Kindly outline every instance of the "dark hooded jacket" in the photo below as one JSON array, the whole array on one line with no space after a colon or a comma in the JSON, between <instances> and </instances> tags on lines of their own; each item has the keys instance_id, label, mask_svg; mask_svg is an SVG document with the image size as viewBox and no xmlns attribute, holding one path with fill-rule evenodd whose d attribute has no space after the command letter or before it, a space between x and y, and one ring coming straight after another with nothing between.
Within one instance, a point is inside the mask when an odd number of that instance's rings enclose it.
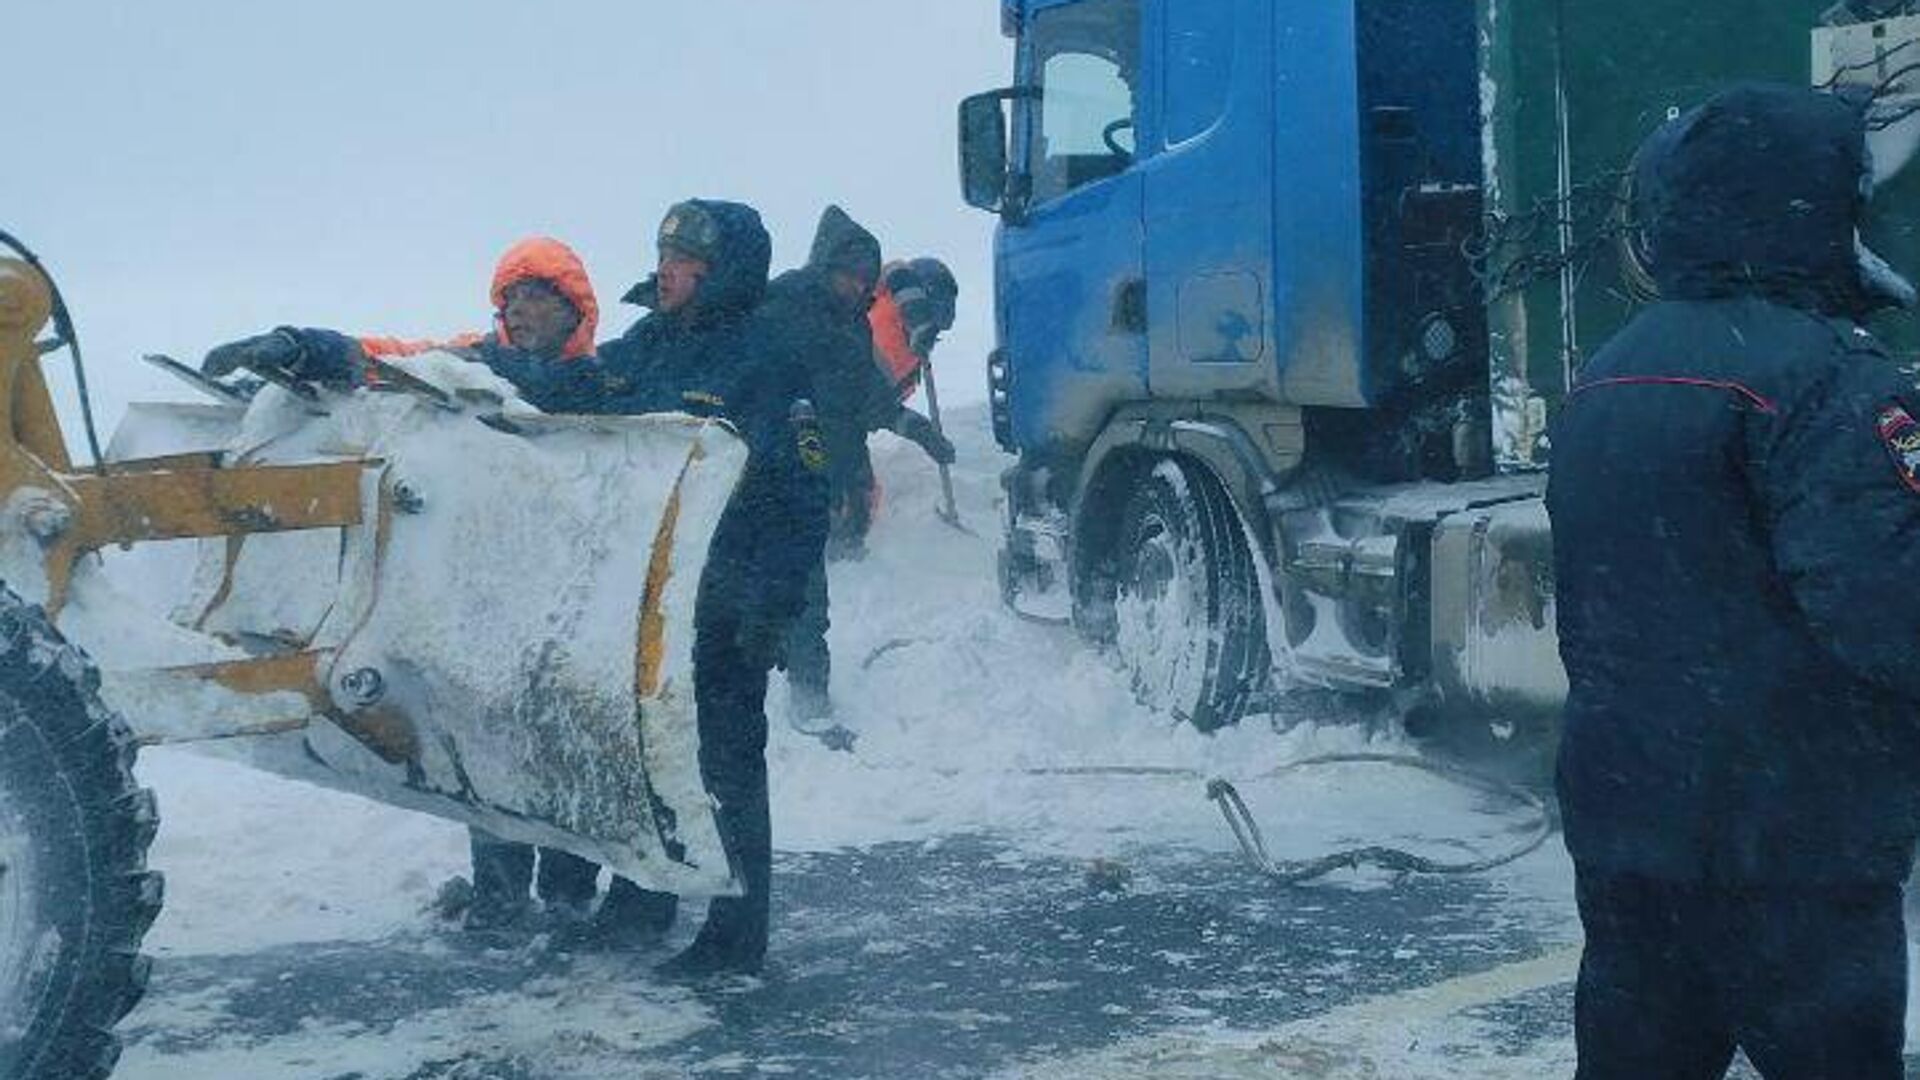
<instances>
[{"instance_id":1,"label":"dark hooded jacket","mask_svg":"<svg viewBox=\"0 0 1920 1080\"><path fill-rule=\"evenodd\" d=\"M827 482L806 372L772 361L769 349L754 338L758 327L752 315L765 293L771 243L756 211L739 203L695 201L719 225L719 247L693 301L677 312L651 312L618 338L600 345L601 394L592 411L614 413L681 412L725 418L736 428L751 450L746 472L724 514L712 544L699 602L704 616L719 614L718 604L739 620L786 623L802 609L807 575L821 556L827 529ZM649 279L629 293L628 300L650 306L656 294Z\"/></svg>"},{"instance_id":2,"label":"dark hooded jacket","mask_svg":"<svg viewBox=\"0 0 1920 1080\"><path fill-rule=\"evenodd\" d=\"M776 277L755 317L757 340L765 344L773 361L804 372L814 389L829 460L832 497L836 506L863 511L872 479L866 436L890 425L899 412L899 400L873 361L873 345L864 307L850 305L835 294L831 282L834 271L845 269L876 281L880 267L879 241L836 207L829 207L821 218L807 266Z\"/></svg>"},{"instance_id":3,"label":"dark hooded jacket","mask_svg":"<svg viewBox=\"0 0 1920 1080\"><path fill-rule=\"evenodd\" d=\"M1642 313L1583 369L1553 432L1554 459L1548 499L1555 543L1558 631L1570 682L1558 776L1567 845L1577 862L1600 871L1737 887L1900 882L1911 864L1920 791L1920 505L1920 394L1854 318L1868 302L1853 251L1866 164L1861 114L1836 98L1803 89L1749 86L1730 91L1673 122L1649 141L1636 166L1637 203L1652 272L1665 298Z\"/></svg>"}]
</instances>

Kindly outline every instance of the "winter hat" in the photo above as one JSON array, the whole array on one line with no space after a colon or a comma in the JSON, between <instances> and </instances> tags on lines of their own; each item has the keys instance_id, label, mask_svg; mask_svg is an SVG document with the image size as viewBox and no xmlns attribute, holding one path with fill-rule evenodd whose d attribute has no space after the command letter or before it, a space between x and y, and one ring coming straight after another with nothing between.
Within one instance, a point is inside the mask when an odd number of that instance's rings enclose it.
<instances>
[{"instance_id":1,"label":"winter hat","mask_svg":"<svg viewBox=\"0 0 1920 1080\"><path fill-rule=\"evenodd\" d=\"M659 246L666 251L683 253L708 263L708 273L700 285L696 306L704 317L742 312L758 304L766 288L772 242L757 211L743 203L711 199L692 199L673 206L660 228ZM622 298L624 302L652 309L658 305L658 281L655 273L631 288Z\"/></svg>"},{"instance_id":2,"label":"winter hat","mask_svg":"<svg viewBox=\"0 0 1920 1080\"><path fill-rule=\"evenodd\" d=\"M940 259L928 256L922 256L908 261L907 266L920 277L930 291L951 301L958 298L958 285L950 268Z\"/></svg>"},{"instance_id":3,"label":"winter hat","mask_svg":"<svg viewBox=\"0 0 1920 1080\"><path fill-rule=\"evenodd\" d=\"M958 286L950 270L938 258L923 257L887 264L883 271L883 284L906 323L922 332L942 333L954 325Z\"/></svg>"},{"instance_id":4,"label":"winter hat","mask_svg":"<svg viewBox=\"0 0 1920 1080\"><path fill-rule=\"evenodd\" d=\"M940 259L932 257L920 257L909 261L908 266L919 278L938 314L938 323L941 330L950 329L955 319L955 307L959 291L957 282L949 267Z\"/></svg>"},{"instance_id":5,"label":"winter hat","mask_svg":"<svg viewBox=\"0 0 1920 1080\"><path fill-rule=\"evenodd\" d=\"M496 330L502 341L510 343L504 323L507 289L515 283L531 279L546 281L573 306L580 317L578 325L563 346L562 357L572 359L593 354L600 308L584 265L576 253L564 243L550 237L536 236L517 242L504 253L497 264L491 284L490 296L496 312Z\"/></svg>"},{"instance_id":6,"label":"winter hat","mask_svg":"<svg viewBox=\"0 0 1920 1080\"><path fill-rule=\"evenodd\" d=\"M657 246L663 253L671 251L712 265L720 261L722 242L722 229L706 206L699 200L689 200L678 203L671 207L660 225L657 238Z\"/></svg>"},{"instance_id":7,"label":"winter hat","mask_svg":"<svg viewBox=\"0 0 1920 1080\"><path fill-rule=\"evenodd\" d=\"M829 205L821 216L808 260L810 265L822 269L848 271L870 286L878 282L882 265L880 244L872 234L853 220L846 212L836 205Z\"/></svg>"}]
</instances>

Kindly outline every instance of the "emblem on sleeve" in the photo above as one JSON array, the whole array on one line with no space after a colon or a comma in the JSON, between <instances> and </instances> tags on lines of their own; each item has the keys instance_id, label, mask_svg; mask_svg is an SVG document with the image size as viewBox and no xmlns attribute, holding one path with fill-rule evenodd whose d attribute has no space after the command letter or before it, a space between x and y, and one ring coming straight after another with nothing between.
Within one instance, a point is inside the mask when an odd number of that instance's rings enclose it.
<instances>
[{"instance_id":1,"label":"emblem on sleeve","mask_svg":"<svg viewBox=\"0 0 1920 1080\"><path fill-rule=\"evenodd\" d=\"M817 429L808 429L800 432L797 439L797 446L801 462L811 472L821 472L826 468L828 457L823 440Z\"/></svg>"},{"instance_id":2,"label":"emblem on sleeve","mask_svg":"<svg viewBox=\"0 0 1920 1080\"><path fill-rule=\"evenodd\" d=\"M1904 406L1896 402L1889 402L1880 409L1875 421L1876 433L1892 459L1897 474L1904 485L1916 494L1920 494L1920 424Z\"/></svg>"},{"instance_id":3,"label":"emblem on sleeve","mask_svg":"<svg viewBox=\"0 0 1920 1080\"><path fill-rule=\"evenodd\" d=\"M815 409L808 399L796 399L789 409L789 420L795 432L796 446L801 463L808 471L817 473L823 471L828 463L828 456Z\"/></svg>"}]
</instances>

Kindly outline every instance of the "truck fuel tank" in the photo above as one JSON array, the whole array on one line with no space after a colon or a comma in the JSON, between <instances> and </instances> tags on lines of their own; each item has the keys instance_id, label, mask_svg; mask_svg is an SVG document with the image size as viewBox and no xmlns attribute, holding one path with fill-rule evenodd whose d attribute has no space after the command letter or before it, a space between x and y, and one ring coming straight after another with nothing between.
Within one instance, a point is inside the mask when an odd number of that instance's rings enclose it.
<instances>
[{"instance_id":1,"label":"truck fuel tank","mask_svg":"<svg viewBox=\"0 0 1920 1080\"><path fill-rule=\"evenodd\" d=\"M1555 622L1553 552L1544 498L1538 496L1465 510L1441 519L1431 540L1431 679L1442 710L1487 719L1499 729L1515 725L1552 727L1568 694L1567 676L1560 660Z\"/></svg>"}]
</instances>

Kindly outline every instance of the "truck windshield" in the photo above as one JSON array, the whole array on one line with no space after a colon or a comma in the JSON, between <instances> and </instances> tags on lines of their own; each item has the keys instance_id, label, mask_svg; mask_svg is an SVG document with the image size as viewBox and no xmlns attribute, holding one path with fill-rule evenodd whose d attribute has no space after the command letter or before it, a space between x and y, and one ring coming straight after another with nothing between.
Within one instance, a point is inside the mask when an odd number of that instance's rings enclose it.
<instances>
[{"instance_id":1,"label":"truck windshield","mask_svg":"<svg viewBox=\"0 0 1920 1080\"><path fill-rule=\"evenodd\" d=\"M1043 91L1037 121L1029 126L1029 157L1034 202L1047 202L1081 186L1122 172L1132 162L1137 95L1139 9L1137 0L1083 0L1079 3L1044 10L1035 17L1031 30L1031 72Z\"/></svg>"}]
</instances>

